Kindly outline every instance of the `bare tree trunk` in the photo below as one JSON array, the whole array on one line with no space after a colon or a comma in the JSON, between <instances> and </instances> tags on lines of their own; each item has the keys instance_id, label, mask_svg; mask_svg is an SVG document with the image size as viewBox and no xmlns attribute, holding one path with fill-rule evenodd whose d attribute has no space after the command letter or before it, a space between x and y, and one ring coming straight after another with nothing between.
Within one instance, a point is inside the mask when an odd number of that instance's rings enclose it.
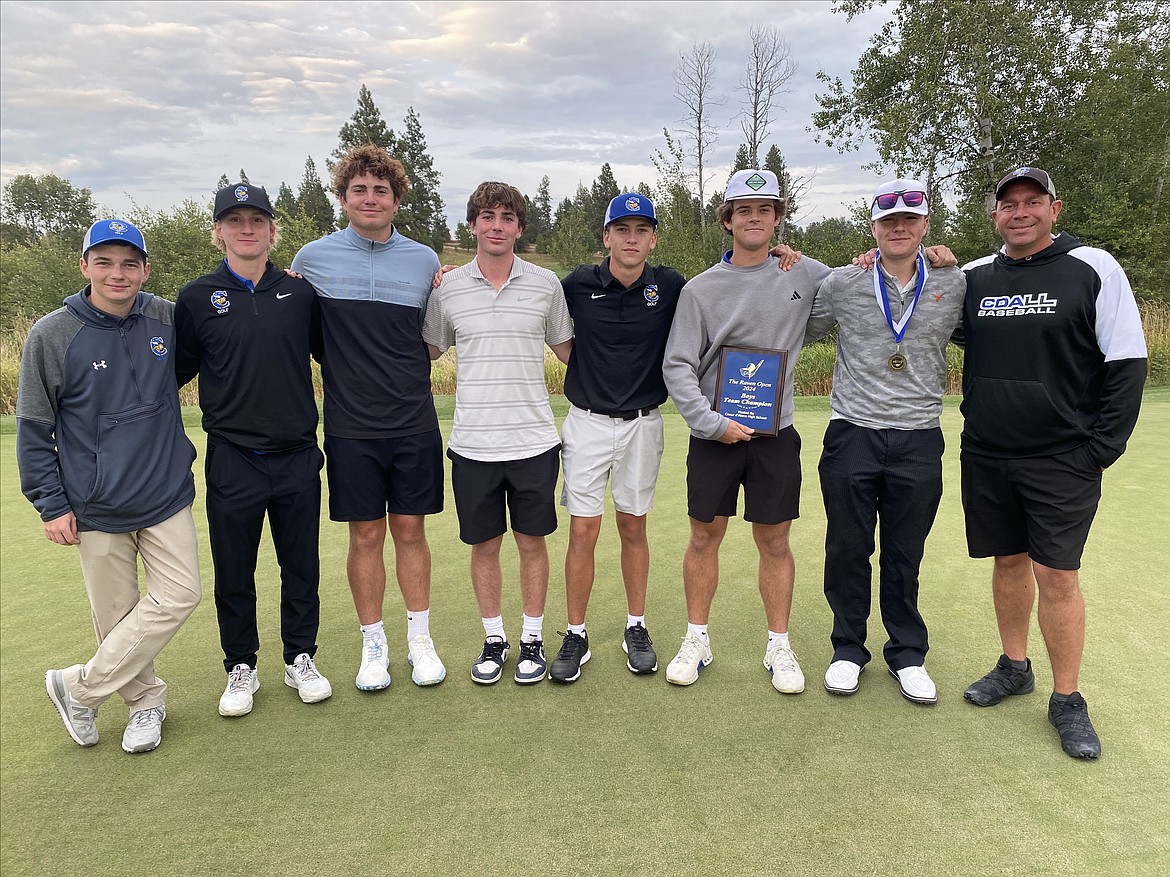
<instances>
[{"instance_id":1,"label":"bare tree trunk","mask_svg":"<svg viewBox=\"0 0 1170 877\"><path fill-rule=\"evenodd\" d=\"M695 43L689 52L680 54L679 61L674 72L676 87L674 94L686 110L683 133L685 138L692 142L695 156L696 176L699 202L702 208L706 205L705 192L706 156L709 149L718 140L718 130L710 120L711 108L726 105L726 96L715 97L711 93L714 77L715 51L709 42ZM706 211L701 208L700 219L702 227L706 228Z\"/></svg>"},{"instance_id":2,"label":"bare tree trunk","mask_svg":"<svg viewBox=\"0 0 1170 877\"><path fill-rule=\"evenodd\" d=\"M741 113L741 126L752 168L759 168L759 153L772 119L778 95L789 90L788 83L797 69L787 42L775 27L753 26L750 31L751 44L746 72L738 87L743 95L740 102L744 108Z\"/></svg>"}]
</instances>

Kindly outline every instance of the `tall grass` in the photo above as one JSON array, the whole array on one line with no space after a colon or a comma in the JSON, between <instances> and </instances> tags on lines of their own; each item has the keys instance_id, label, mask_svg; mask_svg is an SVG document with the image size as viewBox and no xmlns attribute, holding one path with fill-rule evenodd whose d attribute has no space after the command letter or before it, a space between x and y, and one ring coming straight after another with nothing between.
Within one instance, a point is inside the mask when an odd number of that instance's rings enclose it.
<instances>
[{"instance_id":1,"label":"tall grass","mask_svg":"<svg viewBox=\"0 0 1170 877\"><path fill-rule=\"evenodd\" d=\"M1139 307L1149 353L1148 386L1170 386L1170 305L1156 301L1139 301ZM24 317L16 317L12 328L0 330L0 414L14 414L21 350L34 321ZM836 347L830 338L802 350L795 372L796 395L825 396L831 392ZM456 385L455 352L450 350L432 364L431 383L435 395L454 395ZM545 377L550 394L562 394L566 368L549 350L545 351ZM963 352L952 345L947 350L948 366L947 394L960 395ZM180 402L186 406L198 403L197 381L193 381L180 391ZM321 368L313 362L313 381L317 399L322 398Z\"/></svg>"}]
</instances>

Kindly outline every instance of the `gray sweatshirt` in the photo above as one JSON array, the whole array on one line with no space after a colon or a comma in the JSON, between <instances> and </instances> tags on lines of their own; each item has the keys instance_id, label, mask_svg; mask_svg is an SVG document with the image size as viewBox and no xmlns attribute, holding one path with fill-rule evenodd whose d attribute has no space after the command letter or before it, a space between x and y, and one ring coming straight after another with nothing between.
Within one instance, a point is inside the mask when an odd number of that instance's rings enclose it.
<instances>
[{"instance_id":1,"label":"gray sweatshirt","mask_svg":"<svg viewBox=\"0 0 1170 877\"><path fill-rule=\"evenodd\" d=\"M726 259L689 281L683 288L672 326L663 363L663 375L672 399L696 438L716 440L727 430L729 420L713 410L722 346L754 347L788 351L778 428L782 429L793 424L793 375L811 309L819 286L831 272L827 266L805 256L788 272L782 272L773 256L756 266L744 268L732 265Z\"/></svg>"},{"instance_id":2,"label":"gray sweatshirt","mask_svg":"<svg viewBox=\"0 0 1170 877\"><path fill-rule=\"evenodd\" d=\"M862 428L927 429L938 427L947 372L946 347L952 332L961 318L966 287L964 273L957 268L927 270L927 280L899 347L907 366L897 373L889 368L888 359L895 351L895 339L876 298L873 272L850 266L835 269L821 287L808 322L806 342L815 341L827 334L835 323L839 326L831 405L833 419L844 419ZM898 280L885 272L885 287L893 320L898 322L914 299L918 272L904 290Z\"/></svg>"}]
</instances>

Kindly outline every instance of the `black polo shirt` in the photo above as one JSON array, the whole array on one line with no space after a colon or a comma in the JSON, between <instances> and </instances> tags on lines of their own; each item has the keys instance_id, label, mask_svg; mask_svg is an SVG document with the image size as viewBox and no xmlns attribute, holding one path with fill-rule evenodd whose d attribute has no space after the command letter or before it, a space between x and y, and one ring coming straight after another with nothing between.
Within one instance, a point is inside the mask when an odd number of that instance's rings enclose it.
<instances>
[{"instance_id":1,"label":"black polo shirt","mask_svg":"<svg viewBox=\"0 0 1170 877\"><path fill-rule=\"evenodd\" d=\"M665 403L668 394L662 375L662 362L671 325L685 279L670 267L644 265L642 277L627 289L611 275L607 257L601 265L579 265L562 283L569 310L574 322L574 341L565 382L565 394L576 407L607 414L620 414Z\"/></svg>"}]
</instances>

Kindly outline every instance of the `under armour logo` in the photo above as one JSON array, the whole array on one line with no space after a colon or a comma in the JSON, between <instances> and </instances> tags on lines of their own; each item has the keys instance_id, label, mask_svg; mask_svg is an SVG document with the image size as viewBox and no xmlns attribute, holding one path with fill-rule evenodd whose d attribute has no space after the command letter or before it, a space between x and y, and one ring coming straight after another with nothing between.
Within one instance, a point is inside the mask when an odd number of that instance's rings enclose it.
<instances>
[{"instance_id":1,"label":"under armour logo","mask_svg":"<svg viewBox=\"0 0 1170 877\"><path fill-rule=\"evenodd\" d=\"M108 368L107 363L104 359L100 361L94 361L92 364L94 370L103 369Z\"/></svg>"},{"instance_id":2,"label":"under armour logo","mask_svg":"<svg viewBox=\"0 0 1170 877\"><path fill-rule=\"evenodd\" d=\"M790 299L792 301L800 300L801 296L798 291L794 290Z\"/></svg>"}]
</instances>

